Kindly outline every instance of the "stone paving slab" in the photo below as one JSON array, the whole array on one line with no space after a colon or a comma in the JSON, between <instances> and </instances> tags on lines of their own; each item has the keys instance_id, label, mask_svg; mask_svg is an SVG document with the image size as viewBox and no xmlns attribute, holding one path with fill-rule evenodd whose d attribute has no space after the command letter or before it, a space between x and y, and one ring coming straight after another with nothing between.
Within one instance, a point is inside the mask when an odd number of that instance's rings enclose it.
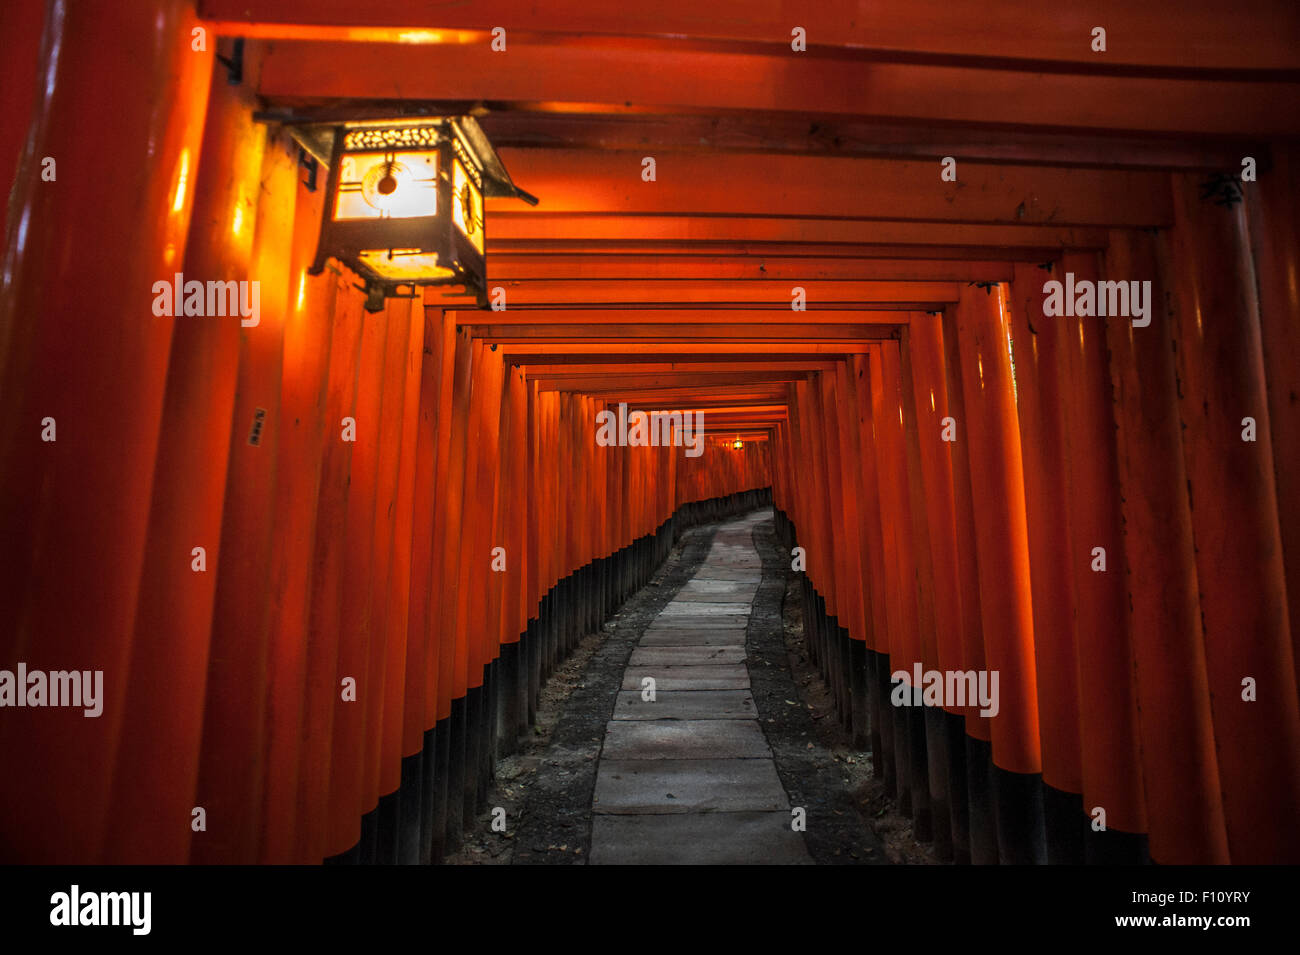
<instances>
[{"instance_id":1,"label":"stone paving slab","mask_svg":"<svg viewBox=\"0 0 1300 955\"><path fill-rule=\"evenodd\" d=\"M749 620L762 578L762 563L752 537L756 515L723 525L695 575L663 607L630 656L605 734L596 774L590 861L594 864L747 864L812 862L803 835L792 831L789 801L756 710L746 659ZM655 701L642 699L642 680L655 679Z\"/></svg>"},{"instance_id":2,"label":"stone paving slab","mask_svg":"<svg viewBox=\"0 0 1300 955\"><path fill-rule=\"evenodd\" d=\"M752 606L750 601L740 602L731 601L725 602L712 602L678 601L674 600L665 606L659 616L660 620L670 617L685 616L693 616L710 617L731 615L748 616Z\"/></svg>"},{"instance_id":3,"label":"stone paving slab","mask_svg":"<svg viewBox=\"0 0 1300 955\"><path fill-rule=\"evenodd\" d=\"M771 759L653 759L607 760L602 758L597 774L593 813L706 813L748 810L789 810L788 800Z\"/></svg>"},{"instance_id":4,"label":"stone paving slab","mask_svg":"<svg viewBox=\"0 0 1300 955\"><path fill-rule=\"evenodd\" d=\"M643 678L654 678L657 691L723 689L748 689L750 685L748 669L744 664L729 665L678 667L630 666L625 670L622 690L641 690Z\"/></svg>"},{"instance_id":5,"label":"stone paving slab","mask_svg":"<svg viewBox=\"0 0 1300 955\"><path fill-rule=\"evenodd\" d=\"M683 667L739 663L743 663L746 656L744 646L737 645L714 647L651 647L634 649L629 660L628 666Z\"/></svg>"},{"instance_id":6,"label":"stone paving slab","mask_svg":"<svg viewBox=\"0 0 1300 955\"><path fill-rule=\"evenodd\" d=\"M613 715L613 720L689 720L756 719L756 710L751 693L747 690L699 690L657 691L654 702L643 700L640 690L629 691L623 690L618 693Z\"/></svg>"},{"instance_id":7,"label":"stone paving slab","mask_svg":"<svg viewBox=\"0 0 1300 955\"><path fill-rule=\"evenodd\" d=\"M742 630L748 626L748 618L732 615L723 617L701 618L689 618L675 617L669 620L661 619L645 629L644 633L671 631L694 630Z\"/></svg>"},{"instance_id":8,"label":"stone paving slab","mask_svg":"<svg viewBox=\"0 0 1300 955\"><path fill-rule=\"evenodd\" d=\"M617 760L638 759L696 759L771 758L771 752L757 720L722 720L640 721L609 721L600 758Z\"/></svg>"},{"instance_id":9,"label":"stone paving slab","mask_svg":"<svg viewBox=\"0 0 1300 955\"><path fill-rule=\"evenodd\" d=\"M644 647L665 646L715 646L742 645L745 640L745 631L741 629L711 629L660 630L645 633L639 642L639 646Z\"/></svg>"},{"instance_id":10,"label":"stone paving slab","mask_svg":"<svg viewBox=\"0 0 1300 955\"><path fill-rule=\"evenodd\" d=\"M747 599L752 599L757 590L759 581L752 582L725 580L703 580L696 578L686 582L678 592L678 599L682 599L686 594L741 594Z\"/></svg>"},{"instance_id":11,"label":"stone paving slab","mask_svg":"<svg viewBox=\"0 0 1300 955\"><path fill-rule=\"evenodd\" d=\"M790 812L717 812L704 814L600 815L593 816L591 865L654 865L677 864L719 865L757 865L812 864L802 836L790 829Z\"/></svg>"},{"instance_id":12,"label":"stone paving slab","mask_svg":"<svg viewBox=\"0 0 1300 955\"><path fill-rule=\"evenodd\" d=\"M741 600L745 601L744 606L749 607L755 594L754 590L746 593L738 592L719 593L715 592L679 592L674 599L674 603L701 603L705 604L724 603L736 603Z\"/></svg>"}]
</instances>

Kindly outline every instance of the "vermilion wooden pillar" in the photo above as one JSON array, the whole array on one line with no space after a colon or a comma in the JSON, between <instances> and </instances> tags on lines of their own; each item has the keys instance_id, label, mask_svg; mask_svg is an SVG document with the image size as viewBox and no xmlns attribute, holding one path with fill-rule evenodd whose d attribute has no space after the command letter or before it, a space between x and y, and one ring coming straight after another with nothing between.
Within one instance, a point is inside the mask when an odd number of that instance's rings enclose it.
<instances>
[{"instance_id":1,"label":"vermilion wooden pillar","mask_svg":"<svg viewBox=\"0 0 1300 955\"><path fill-rule=\"evenodd\" d=\"M375 506L371 529L369 590L365 600L365 628L367 643L365 662L366 694L357 700L364 704L360 756L361 773L360 790L362 825L360 861L365 864L387 861L378 843L381 814L393 823L391 800L378 812L381 793L379 777L382 752L388 647L391 637L389 630L390 595L404 416L409 364L411 312L408 301L388 299L383 314L388 327L385 340L377 436L379 456L375 480Z\"/></svg>"},{"instance_id":2,"label":"vermilion wooden pillar","mask_svg":"<svg viewBox=\"0 0 1300 955\"><path fill-rule=\"evenodd\" d=\"M907 504L903 531L914 570L909 591L915 606L916 629L913 666L919 662L923 672L936 668L938 659L934 601L934 578L929 526L930 522L918 431L918 420L911 364L909 334L903 329L897 346L888 345L884 347L886 375L897 378L899 476ZM942 745L935 735L941 725L927 715L922 693L915 693L913 706L906 711L912 747L911 764L912 773L914 838L925 843L934 839L932 793L937 792L943 807L943 833L940 837L940 850L946 857L950 840L948 829L946 763L941 752L931 750ZM938 779L931 779L932 769L941 773Z\"/></svg>"},{"instance_id":3,"label":"vermilion wooden pillar","mask_svg":"<svg viewBox=\"0 0 1300 955\"><path fill-rule=\"evenodd\" d=\"M220 557L220 537L238 360L240 317L179 317L173 334L131 658L143 663L131 668L122 727L123 738L150 742L121 748L114 770L111 814L117 823L108 829L104 861L182 863L188 860L197 771L215 588ZM182 272L196 279L248 280L265 129L252 123L249 90L224 83L225 68L217 65L199 163L209 174L196 179L193 212ZM203 547L206 570L195 571L193 548Z\"/></svg>"},{"instance_id":4,"label":"vermilion wooden pillar","mask_svg":"<svg viewBox=\"0 0 1300 955\"><path fill-rule=\"evenodd\" d=\"M1047 862L1078 865L1084 861L1085 818L1080 747L1078 668L1075 629L1076 610L1073 567L1080 554L1071 539L1061 365L1069 333L1062 318L1043 314L1044 284L1064 280L1060 261L1052 261L1050 271L1029 263L1016 263L1009 293L1009 321L1013 343L1030 558L1035 652L1043 775Z\"/></svg>"},{"instance_id":5,"label":"vermilion wooden pillar","mask_svg":"<svg viewBox=\"0 0 1300 955\"><path fill-rule=\"evenodd\" d=\"M1255 276L1249 250L1244 211L1240 203L1219 204L1202 196L1202 181L1189 173L1173 177L1175 224L1165 276L1172 281L1178 308L1175 338L1182 400L1183 446L1189 483L1207 666L1229 845L1233 863L1282 862L1300 857L1300 824L1293 810L1300 792L1300 716L1286 595L1278 505ZM1255 441L1243 440L1247 417L1255 420ZM1247 681L1254 682L1254 700L1249 697Z\"/></svg>"},{"instance_id":6,"label":"vermilion wooden pillar","mask_svg":"<svg viewBox=\"0 0 1300 955\"><path fill-rule=\"evenodd\" d=\"M964 411L969 422L970 470L978 556L980 601L987 669L999 672L999 703L997 715L991 717L994 798L997 814L998 851L1002 862L1038 862L1044 856L1036 682L1029 558L1021 450L1002 285L987 289L963 287L957 310L957 334L960 353Z\"/></svg>"},{"instance_id":7,"label":"vermilion wooden pillar","mask_svg":"<svg viewBox=\"0 0 1300 955\"><path fill-rule=\"evenodd\" d=\"M326 440L334 437L325 416L338 287L333 273L308 277L320 224L322 195L308 190L299 182L289 274L289 307L286 314L277 445L279 477L273 506L277 531L273 536L268 585L272 593L266 724L266 776L260 861L285 864L294 861L299 825L305 824L298 805L299 773L304 761L303 726L308 669L309 619L312 587L312 557L316 544L316 518Z\"/></svg>"},{"instance_id":8,"label":"vermilion wooden pillar","mask_svg":"<svg viewBox=\"0 0 1300 955\"><path fill-rule=\"evenodd\" d=\"M1300 188L1295 177L1300 176L1300 151L1292 144L1274 143L1272 149L1272 166L1260 170L1258 183L1243 183L1259 298L1261 338L1268 397L1281 537L1283 546L1293 654L1300 682L1300 574L1300 506L1300 469L1293 465L1300 457L1300 323Z\"/></svg>"},{"instance_id":9,"label":"vermilion wooden pillar","mask_svg":"<svg viewBox=\"0 0 1300 955\"><path fill-rule=\"evenodd\" d=\"M906 352L911 390L911 406L915 421L915 439L923 481L932 594L934 635L931 661L926 665L944 671L962 670L961 612L952 470L952 447L958 434L950 415L944 369L941 316L913 312L907 329ZM952 843L954 791L965 797L964 777L964 762L953 751L965 746L955 729L961 724L961 708L945 705L926 708L927 749L933 805L936 853L945 861L954 858Z\"/></svg>"},{"instance_id":10,"label":"vermilion wooden pillar","mask_svg":"<svg viewBox=\"0 0 1300 955\"><path fill-rule=\"evenodd\" d=\"M429 807L423 811L421 837L421 861L440 862L448 833L449 787L453 741L451 713L455 628L448 609L454 605L457 576L446 569L455 556L451 525L455 521L455 534L459 535L460 508L459 501L463 479L463 445L453 435L453 426L463 430L461 393L468 373L469 353L468 336L457 328L453 316L441 309L432 310L441 343L441 351L433 512L430 598L430 618L427 630L426 671L428 678L425 711L426 739L432 742L434 760L425 768Z\"/></svg>"},{"instance_id":11,"label":"vermilion wooden pillar","mask_svg":"<svg viewBox=\"0 0 1300 955\"><path fill-rule=\"evenodd\" d=\"M289 300L285 319L279 429L277 474L273 510L275 521L268 586L272 593L266 727L266 777L260 862L293 863L298 826L303 822L297 801L299 774L304 755L302 742L310 632L308 627L317 512L326 441L338 437L326 420L331 350L336 323L337 282L332 272L309 278L306 273L314 256L323 199L322 192L311 192L300 182L297 186L293 241L287 272Z\"/></svg>"},{"instance_id":12,"label":"vermilion wooden pillar","mask_svg":"<svg viewBox=\"0 0 1300 955\"><path fill-rule=\"evenodd\" d=\"M897 784L892 715L889 703L889 683L888 660L890 630L883 531L879 505L879 482L876 461L872 404L873 400L872 363L866 353L852 356L851 365L854 381L854 406L857 447L856 466L863 505L861 512L866 580L863 585L869 588L871 614L867 639L868 651L866 661L872 752L880 755L873 760L874 774L882 779L886 792L892 796L897 793Z\"/></svg>"},{"instance_id":13,"label":"vermilion wooden pillar","mask_svg":"<svg viewBox=\"0 0 1300 955\"><path fill-rule=\"evenodd\" d=\"M403 851L400 832L404 710L411 573L416 460L418 455L417 436L425 345L425 324L423 304L418 298L412 301L397 300L396 306L405 313L408 334L397 377L403 388L397 437L399 453L392 507L393 519L387 593L380 596L385 601L383 703L378 732L377 788L379 803L377 862L396 864ZM418 794L407 793L418 802Z\"/></svg>"},{"instance_id":14,"label":"vermilion wooden pillar","mask_svg":"<svg viewBox=\"0 0 1300 955\"><path fill-rule=\"evenodd\" d=\"M46 3L9 3L0 8L0 36L5 37L6 54L0 66L0 117L0 170L0 196L9 197L18 169L32 117L41 77L38 72L42 63L48 62L48 51L42 50L46 12ZM39 164L33 168L36 178L40 178L41 168ZM59 35L55 30L48 39L55 40Z\"/></svg>"},{"instance_id":15,"label":"vermilion wooden pillar","mask_svg":"<svg viewBox=\"0 0 1300 955\"><path fill-rule=\"evenodd\" d=\"M307 646L303 717L302 760L297 783L299 818L295 843L298 862L317 864L330 854L328 812L331 788L334 724L337 712L344 705L337 671L342 622L342 606L348 541L346 535L353 443L344 439L344 419L356 417L363 320L363 299L348 278L325 272L326 279L335 283L335 309L324 411L323 454L315 520L316 533L311 564L311 588L307 625L311 637Z\"/></svg>"},{"instance_id":16,"label":"vermilion wooden pillar","mask_svg":"<svg viewBox=\"0 0 1300 955\"><path fill-rule=\"evenodd\" d=\"M13 670L21 660L31 670L79 669L103 672L103 715L89 719L77 708L9 710L0 722L0 746L8 765L41 768L0 793L0 825L10 861L82 861L99 858L105 831L149 513L173 319L153 315L153 283L171 279L184 258L212 54L190 52L191 1L147 0L124 9L65 4L45 23L39 92L17 169L0 284L0 392L5 410L0 426L0 533L6 556L0 589L9 619L0 638L0 667ZM102 108L105 75L115 75L115 109ZM41 181L42 158L56 159L58 180ZM54 419L57 441L41 440L46 419Z\"/></svg>"},{"instance_id":17,"label":"vermilion wooden pillar","mask_svg":"<svg viewBox=\"0 0 1300 955\"><path fill-rule=\"evenodd\" d=\"M386 337L390 328L386 312L364 314L360 354L357 367L357 395L354 415L355 431L344 532L345 548L337 666L334 681L335 704L330 768L327 858L348 853L347 862L359 859L363 794L365 720L369 697L375 691L369 680L370 640L369 605L374 556L373 544L380 452L379 441ZM345 679L352 691L345 700L343 693Z\"/></svg>"},{"instance_id":18,"label":"vermilion wooden pillar","mask_svg":"<svg viewBox=\"0 0 1300 955\"><path fill-rule=\"evenodd\" d=\"M877 457L876 466L880 490L879 499L886 563L886 576L892 608L888 663L890 684L895 673L904 673L902 693L914 694L913 662L920 662L915 561L913 556L910 499L906 482L906 462L902 436L903 420L900 373L897 343L885 342L871 352L872 418ZM928 811L927 805L914 810L913 802L920 794L916 772L921 768L914 764L915 749L910 706L892 706L893 688L883 698L892 704L886 710L882 702L882 717L891 718L894 724L894 754L898 777L900 811L910 815ZM928 804L928 783L923 797Z\"/></svg>"},{"instance_id":19,"label":"vermilion wooden pillar","mask_svg":"<svg viewBox=\"0 0 1300 955\"><path fill-rule=\"evenodd\" d=\"M289 262L285 251L292 247L297 162L285 136L268 141L261 178L263 197L258 203L250 278L260 282L261 313L258 325L240 328L240 354L222 522L196 805L207 808L208 830L193 839L191 861L206 863L255 862L259 851L262 823L271 601L267 584L276 517L274 509L277 468L284 326L288 304ZM292 482L297 475L289 469L282 477Z\"/></svg>"},{"instance_id":20,"label":"vermilion wooden pillar","mask_svg":"<svg viewBox=\"0 0 1300 955\"><path fill-rule=\"evenodd\" d=\"M1105 326L1124 317L1077 316L1058 319L1067 333L1059 371L1063 382L1063 408L1066 426L1068 508L1073 548L1070 560L1079 614L1076 622L1079 682L1080 732L1085 812L1095 821L1097 808L1105 809L1105 830L1088 823L1085 845L1088 861L1108 864L1141 862L1145 854L1146 817L1139 761L1132 656L1124 594L1121 497L1114 441L1115 429ZM1095 255L1066 254L1060 265L1065 274L1074 274L1076 283L1097 281L1098 273Z\"/></svg>"},{"instance_id":21,"label":"vermilion wooden pillar","mask_svg":"<svg viewBox=\"0 0 1300 955\"><path fill-rule=\"evenodd\" d=\"M1158 269L1155 242L1148 234L1129 230L1113 230L1105 256L1104 276L1112 280L1152 280L1153 310L1150 326L1138 328L1127 321L1106 324L1115 398L1119 476L1123 494L1128 607L1133 646L1144 789L1147 802L1150 856L1161 864L1224 864L1229 862L1203 641L1187 479L1182 450L1172 328L1176 313L1169 307L1164 278Z\"/></svg>"}]
</instances>

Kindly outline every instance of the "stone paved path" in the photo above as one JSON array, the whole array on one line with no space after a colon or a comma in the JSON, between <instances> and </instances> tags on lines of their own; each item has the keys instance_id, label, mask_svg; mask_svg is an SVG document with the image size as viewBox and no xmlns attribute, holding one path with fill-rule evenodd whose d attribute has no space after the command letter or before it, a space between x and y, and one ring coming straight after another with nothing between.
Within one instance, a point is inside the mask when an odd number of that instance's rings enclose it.
<instances>
[{"instance_id":1,"label":"stone paved path","mask_svg":"<svg viewBox=\"0 0 1300 955\"><path fill-rule=\"evenodd\" d=\"M792 831L790 803L757 717L746 660L746 626L763 570L752 530L770 512L760 512L721 526L704 563L648 628L630 658L604 740L597 770L592 821L590 864L712 863L717 864L810 864L802 834ZM648 680L653 680L654 701L642 698Z\"/></svg>"}]
</instances>

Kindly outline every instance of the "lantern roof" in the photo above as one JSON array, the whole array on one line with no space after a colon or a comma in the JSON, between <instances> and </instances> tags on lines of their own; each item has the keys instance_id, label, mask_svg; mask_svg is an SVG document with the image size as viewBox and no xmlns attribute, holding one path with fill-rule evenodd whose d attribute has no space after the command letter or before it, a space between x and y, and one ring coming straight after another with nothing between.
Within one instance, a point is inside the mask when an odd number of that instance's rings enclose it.
<instances>
[{"instance_id":1,"label":"lantern roof","mask_svg":"<svg viewBox=\"0 0 1300 955\"><path fill-rule=\"evenodd\" d=\"M296 117L282 117L261 113L259 118L281 120L285 123L291 136L322 165L328 167L332 157L335 138L340 130L388 125L395 126L420 126L446 124L459 135L481 166L483 178L483 196L490 198L517 198L535 206L539 200L513 182L500 157L475 118L471 115L367 117L362 119L340 119L330 122L314 121Z\"/></svg>"}]
</instances>

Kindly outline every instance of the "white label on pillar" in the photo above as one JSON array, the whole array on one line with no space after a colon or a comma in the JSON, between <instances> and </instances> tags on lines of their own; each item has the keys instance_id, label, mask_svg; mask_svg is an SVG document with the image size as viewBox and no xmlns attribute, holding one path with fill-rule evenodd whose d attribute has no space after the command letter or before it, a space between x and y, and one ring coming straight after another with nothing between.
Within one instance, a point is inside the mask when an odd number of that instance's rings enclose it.
<instances>
[{"instance_id":1,"label":"white label on pillar","mask_svg":"<svg viewBox=\"0 0 1300 955\"><path fill-rule=\"evenodd\" d=\"M1095 572L1106 572L1106 553L1105 548L1099 546L1092 549L1091 554L1093 559L1091 565L1091 569Z\"/></svg>"},{"instance_id":2,"label":"white label on pillar","mask_svg":"<svg viewBox=\"0 0 1300 955\"><path fill-rule=\"evenodd\" d=\"M494 572L506 572L506 548L499 546L495 546L491 552L492 556L491 569Z\"/></svg>"},{"instance_id":3,"label":"white label on pillar","mask_svg":"<svg viewBox=\"0 0 1300 955\"><path fill-rule=\"evenodd\" d=\"M356 678L346 677L341 680L341 699L345 702L356 702Z\"/></svg>"},{"instance_id":4,"label":"white label on pillar","mask_svg":"<svg viewBox=\"0 0 1300 955\"><path fill-rule=\"evenodd\" d=\"M356 442L356 423L355 418L349 416L341 419L342 430L341 435L341 440L345 442Z\"/></svg>"},{"instance_id":5,"label":"white label on pillar","mask_svg":"<svg viewBox=\"0 0 1300 955\"><path fill-rule=\"evenodd\" d=\"M950 416L945 416L941 421L941 441L952 443L956 441L956 419Z\"/></svg>"},{"instance_id":6,"label":"white label on pillar","mask_svg":"<svg viewBox=\"0 0 1300 955\"><path fill-rule=\"evenodd\" d=\"M192 571L197 572L206 572L206 551L204 547L200 546L196 546L191 550L192 560Z\"/></svg>"}]
</instances>

